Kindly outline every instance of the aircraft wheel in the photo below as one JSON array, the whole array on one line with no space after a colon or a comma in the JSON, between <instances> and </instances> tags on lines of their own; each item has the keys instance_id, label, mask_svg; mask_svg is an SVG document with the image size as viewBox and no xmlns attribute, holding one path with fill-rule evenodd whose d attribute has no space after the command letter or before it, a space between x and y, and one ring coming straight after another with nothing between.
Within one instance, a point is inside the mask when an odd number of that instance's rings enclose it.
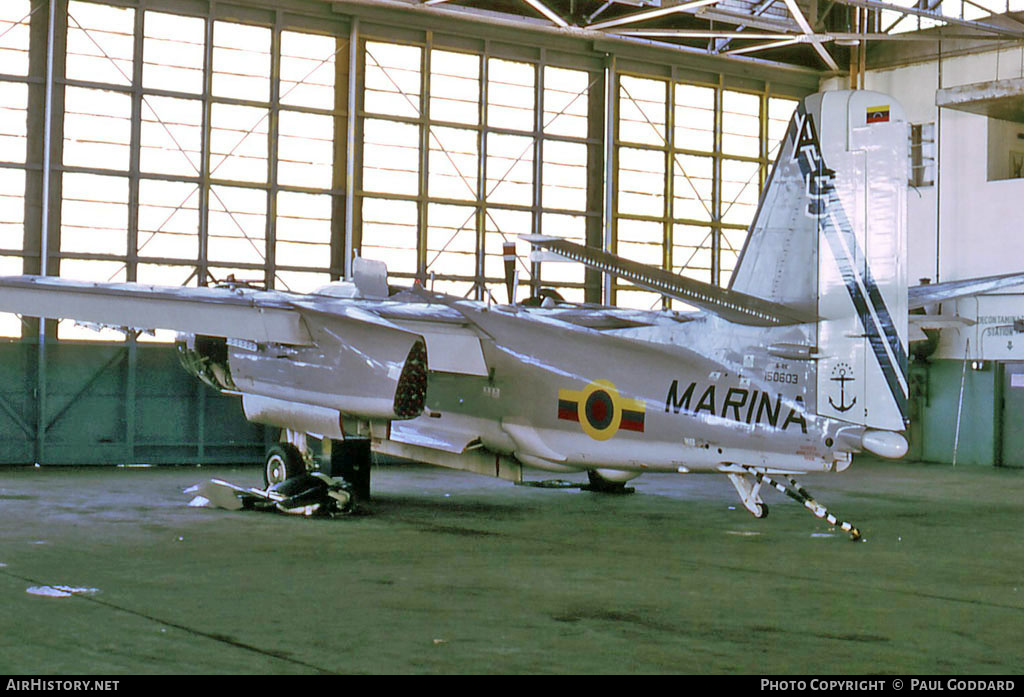
<instances>
[{"instance_id":1,"label":"aircraft wheel","mask_svg":"<svg viewBox=\"0 0 1024 697\"><path fill-rule=\"evenodd\" d=\"M282 443L271 447L267 452L264 473L264 483L268 487L299 475L306 471L305 464L301 453L295 446L289 443Z\"/></svg>"},{"instance_id":2,"label":"aircraft wheel","mask_svg":"<svg viewBox=\"0 0 1024 697\"><path fill-rule=\"evenodd\" d=\"M758 505L758 512L754 514L756 518L761 519L768 517L769 513L769 508L767 504L762 503Z\"/></svg>"}]
</instances>

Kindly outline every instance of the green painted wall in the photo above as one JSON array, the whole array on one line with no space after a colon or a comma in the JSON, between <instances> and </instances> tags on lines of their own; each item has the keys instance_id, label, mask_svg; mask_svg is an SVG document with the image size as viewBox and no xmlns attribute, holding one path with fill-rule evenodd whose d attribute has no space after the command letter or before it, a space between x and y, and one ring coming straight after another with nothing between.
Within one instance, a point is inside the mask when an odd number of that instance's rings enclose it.
<instances>
[{"instance_id":1,"label":"green painted wall","mask_svg":"<svg viewBox=\"0 0 1024 697\"><path fill-rule=\"evenodd\" d=\"M911 396L910 459L927 462L953 463L956 444L956 465L988 465L1001 464L1001 437L1002 365L989 361L981 371L959 360L934 360L926 363L916 362L910 364ZM957 420L958 408L960 412L959 438L957 440ZM963 383L961 407L961 378Z\"/></svg>"},{"instance_id":2,"label":"green painted wall","mask_svg":"<svg viewBox=\"0 0 1024 697\"><path fill-rule=\"evenodd\" d=\"M179 364L174 347L162 345L47 343L42 381L46 389L41 391L37 344L30 342L0 342L0 464L120 464L261 463L268 434L263 427L246 422L238 397L220 395L186 373ZM38 434L40 419L44 425L42 437Z\"/></svg>"}]
</instances>

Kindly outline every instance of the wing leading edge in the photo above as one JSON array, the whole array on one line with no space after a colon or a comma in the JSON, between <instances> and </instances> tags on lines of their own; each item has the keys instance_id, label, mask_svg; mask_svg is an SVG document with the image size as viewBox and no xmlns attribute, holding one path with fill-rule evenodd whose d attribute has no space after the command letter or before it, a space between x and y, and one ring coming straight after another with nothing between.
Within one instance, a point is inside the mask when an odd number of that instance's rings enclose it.
<instances>
[{"instance_id":1,"label":"wing leading edge","mask_svg":"<svg viewBox=\"0 0 1024 697\"><path fill-rule=\"evenodd\" d=\"M908 288L909 309L918 309L948 300L975 295L1020 285L1024 285L1024 273L1012 273L1007 274L931 284L924 284Z\"/></svg>"},{"instance_id":2,"label":"wing leading edge","mask_svg":"<svg viewBox=\"0 0 1024 697\"><path fill-rule=\"evenodd\" d=\"M569 260L578 262L595 269L615 275L638 286L702 308L734 323L757 326L776 326L802 324L816 321L817 317L792 307L685 277L648 265L626 259L605 251L576 244L563 239L539 235L520 235L521 238Z\"/></svg>"},{"instance_id":3,"label":"wing leading edge","mask_svg":"<svg viewBox=\"0 0 1024 697\"><path fill-rule=\"evenodd\" d=\"M311 345L312 339L298 311L276 293L244 289L163 287L134 284L90 283L52 277L20 276L0 278L0 310L28 316L73 319L116 327L130 327L138 329L166 329L191 333L297 345Z\"/></svg>"}]
</instances>

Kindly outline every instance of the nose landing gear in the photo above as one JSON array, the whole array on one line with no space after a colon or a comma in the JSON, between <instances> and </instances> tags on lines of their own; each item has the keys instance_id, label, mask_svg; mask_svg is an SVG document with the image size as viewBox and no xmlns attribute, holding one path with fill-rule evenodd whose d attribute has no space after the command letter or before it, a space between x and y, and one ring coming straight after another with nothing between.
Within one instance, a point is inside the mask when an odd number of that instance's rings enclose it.
<instances>
[{"instance_id":1,"label":"nose landing gear","mask_svg":"<svg viewBox=\"0 0 1024 697\"><path fill-rule=\"evenodd\" d=\"M755 467L742 467L743 472L729 472L728 476L739 494L744 505L756 518L765 518L768 514L768 507L761 499L759 494L762 483L766 483L770 486L801 504L817 517L848 533L852 541L860 541L862 537L859 529L848 522L839 520L823 506L815 501L803 486L791 477L787 477L788 484L782 484Z\"/></svg>"}]
</instances>

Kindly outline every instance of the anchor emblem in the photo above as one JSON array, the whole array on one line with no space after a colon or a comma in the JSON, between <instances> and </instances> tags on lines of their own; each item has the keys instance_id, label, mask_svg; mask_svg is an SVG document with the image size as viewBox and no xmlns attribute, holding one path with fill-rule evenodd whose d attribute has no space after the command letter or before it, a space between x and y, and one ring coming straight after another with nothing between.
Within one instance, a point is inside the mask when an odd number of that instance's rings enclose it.
<instances>
[{"instance_id":1,"label":"anchor emblem","mask_svg":"<svg viewBox=\"0 0 1024 697\"><path fill-rule=\"evenodd\" d=\"M831 381L839 383L840 389L840 400L838 406L833 400L831 396L829 398L830 405L838 412L845 412L852 408L856 403L856 397L847 405L845 401L845 384L855 379L852 375L853 371L852 367L846 363L839 363L832 371Z\"/></svg>"}]
</instances>

